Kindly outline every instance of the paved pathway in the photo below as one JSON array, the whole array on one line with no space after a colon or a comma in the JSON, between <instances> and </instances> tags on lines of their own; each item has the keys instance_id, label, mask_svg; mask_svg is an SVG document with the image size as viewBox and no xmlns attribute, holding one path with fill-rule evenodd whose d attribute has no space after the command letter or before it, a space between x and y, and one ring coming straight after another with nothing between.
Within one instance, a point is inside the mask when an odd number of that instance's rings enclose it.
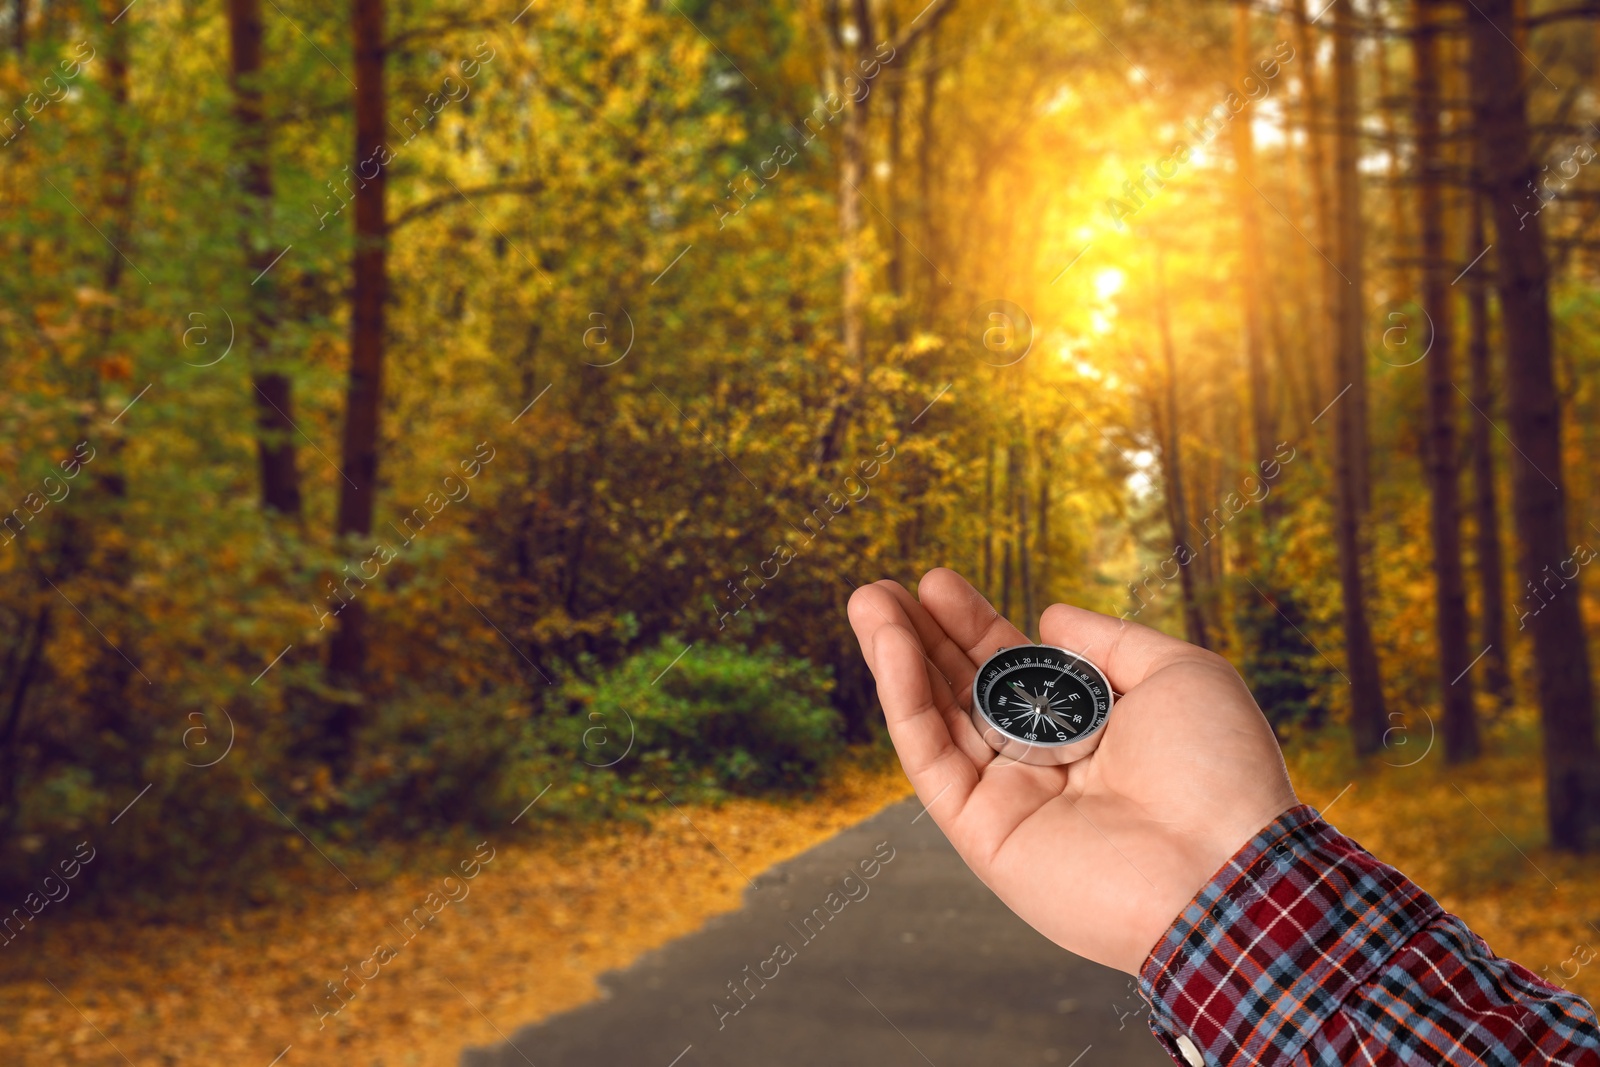
<instances>
[{"instance_id":1,"label":"paved pathway","mask_svg":"<svg viewBox=\"0 0 1600 1067\"><path fill-rule=\"evenodd\" d=\"M1161 1067L1171 1063L1150 1036L1129 977L1069 955L1038 935L1001 905L964 865L914 799L897 804L763 875L746 895L744 907L604 978L610 996L510 1035L510 1044L464 1052L460 1067L856 1067L972 1066Z\"/></svg>"}]
</instances>

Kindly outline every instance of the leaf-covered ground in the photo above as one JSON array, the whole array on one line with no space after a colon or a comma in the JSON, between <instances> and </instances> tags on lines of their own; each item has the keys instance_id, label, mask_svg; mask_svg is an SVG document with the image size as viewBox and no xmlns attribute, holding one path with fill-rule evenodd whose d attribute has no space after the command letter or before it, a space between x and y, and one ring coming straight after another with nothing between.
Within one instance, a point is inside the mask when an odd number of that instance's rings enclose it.
<instances>
[{"instance_id":1,"label":"leaf-covered ground","mask_svg":"<svg viewBox=\"0 0 1600 1067\"><path fill-rule=\"evenodd\" d=\"M196 902L190 921L155 925L109 918L43 914L0 962L0 1061L7 1065L108 1064L241 1064L265 1067L289 1047L279 1067L454 1065L463 1046L496 1043L517 1027L598 996L597 976L738 906L750 877L855 823L910 792L897 764L848 764L808 801L734 800L720 806L665 809L650 826L595 832L579 845L538 843L526 820L491 839L476 855L493 855L470 882L460 878L459 862L475 862L473 845L433 854L437 872L418 870L354 891L326 867L323 873L344 892L308 891L303 901L236 912ZM344 981L348 966L354 991L341 1010L324 983ZM402 927L414 907L434 916L425 927ZM380 942L392 949L385 963L373 950Z\"/></svg>"},{"instance_id":2,"label":"leaf-covered ground","mask_svg":"<svg viewBox=\"0 0 1600 1067\"><path fill-rule=\"evenodd\" d=\"M304 899L240 912L195 902L190 921L155 924L71 914L45 916L8 950L0 991L0 1044L5 1064L187 1064L268 1064L288 1047L282 1065L454 1065L463 1046L493 1043L518 1027L598 996L597 977L739 905L746 877L794 855L909 792L897 763L873 767L852 761L806 801L745 800L662 811L651 826L602 831L575 845L539 841L524 823L477 852L493 856L470 882L443 882L474 849L432 852L438 873L412 871L356 891L307 890ZM1426 745L1425 733L1364 769L1356 766L1340 733L1289 746L1289 765L1302 799L1323 808L1338 827L1421 883L1500 952L1592 999L1599 995L1600 859L1554 855L1542 846L1542 790L1530 722L1514 717L1490 731L1501 752L1466 770L1446 768L1436 750L1409 767ZM376 972L335 1015L325 983L344 980L345 970ZM436 916L409 942L398 926L432 894ZM385 963L371 964L379 942L395 950Z\"/></svg>"},{"instance_id":3,"label":"leaf-covered ground","mask_svg":"<svg viewBox=\"0 0 1600 1067\"><path fill-rule=\"evenodd\" d=\"M1419 713L1391 733L1390 748L1363 771L1350 756L1348 738L1334 732L1303 746L1289 745L1287 760L1300 799L1325 810L1330 822L1380 858L1395 865L1466 922L1496 952L1596 1003L1600 998L1600 854L1581 857L1554 852L1545 846L1543 782L1532 709L1517 709L1485 727L1489 756L1466 767L1446 767L1439 742L1428 749L1430 726Z\"/></svg>"}]
</instances>

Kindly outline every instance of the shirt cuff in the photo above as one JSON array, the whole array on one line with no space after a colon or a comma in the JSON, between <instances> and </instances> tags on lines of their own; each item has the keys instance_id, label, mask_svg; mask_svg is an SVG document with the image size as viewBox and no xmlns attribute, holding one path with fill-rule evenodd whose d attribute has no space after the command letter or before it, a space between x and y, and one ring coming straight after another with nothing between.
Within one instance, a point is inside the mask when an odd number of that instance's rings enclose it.
<instances>
[{"instance_id":1,"label":"shirt cuff","mask_svg":"<svg viewBox=\"0 0 1600 1067\"><path fill-rule=\"evenodd\" d=\"M1185 909L1149 955L1139 974L1141 992L1152 1007L1150 1029L1178 1062L1217 1067L1288 1064L1351 994L1420 930L1444 912L1432 898L1394 868L1378 860L1329 825L1313 807L1298 804L1261 830L1226 863Z\"/></svg>"}]
</instances>

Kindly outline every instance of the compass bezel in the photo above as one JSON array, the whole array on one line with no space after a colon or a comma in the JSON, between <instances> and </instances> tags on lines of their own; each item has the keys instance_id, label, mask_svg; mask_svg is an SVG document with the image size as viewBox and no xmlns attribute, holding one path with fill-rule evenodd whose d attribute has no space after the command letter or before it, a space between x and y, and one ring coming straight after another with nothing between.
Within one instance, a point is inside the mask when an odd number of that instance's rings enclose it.
<instances>
[{"instance_id":1,"label":"compass bezel","mask_svg":"<svg viewBox=\"0 0 1600 1067\"><path fill-rule=\"evenodd\" d=\"M1115 705L1117 695L1104 671L1083 655L1059 647L1040 644L1027 644L1002 647L985 660L975 673L972 684L970 713L974 724L985 741L1000 754L1023 763L1038 765L1058 765L1072 762L1089 754L1098 746ZM1014 655L1021 656L1031 653L1066 659L1068 669L1077 669L1098 679L1105 692L1105 712L1097 725L1079 736L1063 741L1031 741L1018 736L992 718L983 699L982 680L998 658ZM988 686L991 690L998 678Z\"/></svg>"}]
</instances>

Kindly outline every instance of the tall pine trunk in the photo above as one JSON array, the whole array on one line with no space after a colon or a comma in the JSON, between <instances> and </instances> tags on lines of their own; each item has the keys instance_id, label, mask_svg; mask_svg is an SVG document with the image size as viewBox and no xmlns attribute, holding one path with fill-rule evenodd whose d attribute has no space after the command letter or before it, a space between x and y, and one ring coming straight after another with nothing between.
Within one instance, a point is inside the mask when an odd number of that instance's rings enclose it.
<instances>
[{"instance_id":1,"label":"tall pine trunk","mask_svg":"<svg viewBox=\"0 0 1600 1067\"><path fill-rule=\"evenodd\" d=\"M1048 446L1041 442L1038 452L1040 459L1039 485L1037 503L1035 567L1038 601L1047 607L1050 603L1051 565L1049 542L1049 516L1052 484L1052 467L1051 452Z\"/></svg>"},{"instance_id":2,"label":"tall pine trunk","mask_svg":"<svg viewBox=\"0 0 1600 1067\"><path fill-rule=\"evenodd\" d=\"M1448 763L1468 762L1480 755L1480 741L1472 697L1464 573L1461 552L1456 392L1454 378L1454 325L1445 234L1443 192L1446 164L1440 138L1441 95L1439 73L1437 0L1413 0L1413 121L1416 143L1423 307L1432 327L1426 358L1426 460L1431 492L1430 527L1432 546L1439 676L1443 709L1444 754Z\"/></svg>"},{"instance_id":3,"label":"tall pine trunk","mask_svg":"<svg viewBox=\"0 0 1600 1067\"><path fill-rule=\"evenodd\" d=\"M1163 380L1164 404L1153 405L1159 414L1160 464L1165 490L1166 509L1174 556L1178 557L1179 547L1187 544L1188 509L1181 457L1181 422L1175 346L1173 341L1164 271L1164 258L1158 245L1155 255L1155 289L1156 311L1164 370ZM1179 575L1186 639L1201 648L1210 648L1205 619L1199 600L1196 577L1189 552L1180 561Z\"/></svg>"},{"instance_id":4,"label":"tall pine trunk","mask_svg":"<svg viewBox=\"0 0 1600 1067\"><path fill-rule=\"evenodd\" d=\"M1511 705L1512 694L1505 621L1505 567L1501 537L1493 425L1497 405L1491 356L1491 326L1486 263L1477 265L1464 278L1468 308L1469 395L1475 411L1468 422L1474 529L1475 565L1480 604L1479 637L1487 649L1483 656L1483 688L1502 709ZM1482 166L1476 163L1468 193L1466 263L1486 248L1483 198L1479 190Z\"/></svg>"},{"instance_id":5,"label":"tall pine trunk","mask_svg":"<svg viewBox=\"0 0 1600 1067\"><path fill-rule=\"evenodd\" d=\"M1306 167L1310 180L1312 209L1317 248L1330 249L1333 244L1333 209L1328 180L1324 104L1317 77L1317 45L1304 4L1297 1L1294 12L1295 46L1300 62L1299 71L1306 142ZM1331 347L1335 333L1335 286L1343 283L1326 256L1318 255L1314 268L1319 272L1321 285L1317 288L1317 310L1326 328L1315 329L1310 348L1312 361L1309 378L1314 409L1308 418L1315 418L1342 388L1342 383L1336 385L1335 354Z\"/></svg>"},{"instance_id":6,"label":"tall pine trunk","mask_svg":"<svg viewBox=\"0 0 1600 1067\"><path fill-rule=\"evenodd\" d=\"M1378 85L1377 111L1382 126L1387 159L1386 164L1387 203L1389 218L1389 247L1395 250L1388 263L1389 291L1386 295L1389 300L1405 299L1413 290L1400 251L1407 246L1406 207L1400 168L1400 136L1395 118L1395 110L1399 106L1394 97L1393 77L1388 53L1387 26L1381 5L1373 4L1369 15Z\"/></svg>"},{"instance_id":7,"label":"tall pine trunk","mask_svg":"<svg viewBox=\"0 0 1600 1067\"><path fill-rule=\"evenodd\" d=\"M138 717L129 714L128 690L134 671L123 653L128 646L122 623L137 613L132 590L135 563L128 538L98 536L101 532L125 529L128 488L125 456L126 432L131 423L124 423L122 433L109 436L104 456L94 468L93 482L102 502L100 511L80 527L83 535L64 540L65 554L57 579L91 569L99 587L100 624L111 633L89 656L85 697L93 715L93 728L128 739L138 727ZM100 142L104 147L97 196L111 251L106 254L98 281L103 293L117 298L129 265L120 250L131 246L138 158L131 139L131 41L133 20L115 0L104 0L99 7L105 58L103 87L107 97ZM121 322L120 300L113 299L95 309L89 350L97 359L114 348ZM101 401L102 372L91 363L88 395Z\"/></svg>"},{"instance_id":8,"label":"tall pine trunk","mask_svg":"<svg viewBox=\"0 0 1600 1067\"><path fill-rule=\"evenodd\" d=\"M1244 303L1246 364L1250 393L1252 444L1255 458L1250 465L1272 455L1276 433L1266 350L1264 303L1273 301L1259 212L1253 132L1248 115L1229 124L1235 163L1234 204L1238 214L1245 262L1241 275L1241 295ZM1234 0L1233 57L1235 69L1246 70L1251 62L1250 35L1250 0ZM1272 494L1261 500L1261 512L1265 525L1271 527L1279 507L1279 498Z\"/></svg>"},{"instance_id":9,"label":"tall pine trunk","mask_svg":"<svg viewBox=\"0 0 1600 1067\"><path fill-rule=\"evenodd\" d=\"M232 57L231 79L237 155L241 166L241 194L240 241L248 270L255 280L248 289L248 303L241 317L242 341L253 367L254 402L257 410L258 456L263 507L297 518L301 515L301 498L293 439L291 378L270 366L278 318L275 295L276 281L270 271L276 254L266 240L273 209L273 182L270 162L271 134L261 101L262 29L260 0L229 0L229 22Z\"/></svg>"},{"instance_id":10,"label":"tall pine trunk","mask_svg":"<svg viewBox=\"0 0 1600 1067\"><path fill-rule=\"evenodd\" d=\"M903 156L903 134L905 103L905 80L900 72L886 71L885 76L885 105L887 132L887 160L889 177L885 189L888 217L892 220L900 218ZM886 267L886 279L890 293L894 300L893 323L896 340L903 344L909 337L908 290L906 275L906 242L897 222L886 237L889 246ZM887 13L886 25L890 38L896 37L898 25L892 10Z\"/></svg>"},{"instance_id":11,"label":"tall pine trunk","mask_svg":"<svg viewBox=\"0 0 1600 1067\"><path fill-rule=\"evenodd\" d=\"M942 242L933 207L934 192L936 135L934 118L937 100L939 67L934 50L937 37L937 24L929 29L927 53L924 57L921 75L921 99L918 113L919 125L918 150L918 192L922 247L927 260L923 263L921 314L923 324L930 327L937 316L940 304L937 271L932 262L941 258L940 247Z\"/></svg>"},{"instance_id":12,"label":"tall pine trunk","mask_svg":"<svg viewBox=\"0 0 1600 1067\"><path fill-rule=\"evenodd\" d=\"M385 168L366 161L383 159L377 154L385 136L385 33L384 0L353 0L353 29L356 73L354 163L352 169L357 177L354 195L355 236L349 367L342 458L346 480L341 486L337 530L342 540L364 539L371 531L377 483L379 414L381 409L385 306L387 291L386 263ZM356 596L343 610L329 649L328 671L333 684L359 689L367 666L366 601ZM344 703L329 724L330 740L338 751L347 751L356 723L355 705Z\"/></svg>"},{"instance_id":13,"label":"tall pine trunk","mask_svg":"<svg viewBox=\"0 0 1600 1067\"><path fill-rule=\"evenodd\" d=\"M1008 536L1004 541L1002 548L1001 581L1000 615L1008 621L1012 621L1011 612L1012 566L1012 541Z\"/></svg>"},{"instance_id":14,"label":"tall pine trunk","mask_svg":"<svg viewBox=\"0 0 1600 1067\"><path fill-rule=\"evenodd\" d=\"M1028 481L1026 471L1026 457L1020 445L1015 447L1016 456L1014 468L1015 518L1015 535L1018 546L1019 585L1024 633L1028 632L1036 626L1035 609L1035 593L1030 546L1030 524L1028 516Z\"/></svg>"},{"instance_id":15,"label":"tall pine trunk","mask_svg":"<svg viewBox=\"0 0 1600 1067\"><path fill-rule=\"evenodd\" d=\"M842 448L856 392L865 387L867 376L864 311L865 265L862 244L862 195L859 187L864 176L868 94L858 102L844 93L845 80L855 78L857 61L870 52L873 33L872 12L866 0L853 0L848 29L838 0L828 0L827 17L834 90L845 97L837 171L838 234L841 257L840 343L847 376L855 375L855 385L843 384L829 411L825 428L815 447L815 463L820 474L835 462Z\"/></svg>"},{"instance_id":16,"label":"tall pine trunk","mask_svg":"<svg viewBox=\"0 0 1600 1067\"><path fill-rule=\"evenodd\" d=\"M841 307L841 336L845 359L852 372L864 377L866 371L865 328L863 310L865 279L862 242L862 199L860 188L865 169L867 110L870 93L857 102L847 96L841 137L837 192L839 207L839 234L844 256ZM853 77L856 60L868 52L873 32L871 13L866 0L854 0L855 44L844 48L843 70L839 77L841 92L845 78ZM831 442L837 448L839 441Z\"/></svg>"},{"instance_id":17,"label":"tall pine trunk","mask_svg":"<svg viewBox=\"0 0 1600 1067\"><path fill-rule=\"evenodd\" d=\"M1511 36L1516 31L1512 0L1476 0L1474 10L1463 12L1472 34L1474 106L1482 149L1484 191L1492 207L1496 232L1497 280L1506 350L1506 396L1510 436L1521 461L1513 464L1513 512L1519 543L1519 570L1536 608L1520 620L1532 635L1542 720L1548 821L1552 844L1562 850L1583 851L1600 842L1600 752L1596 743L1592 685L1577 573L1569 580L1561 574L1570 557L1561 448L1560 404L1554 374L1547 263L1540 220L1518 218L1519 206L1537 173L1527 117L1524 72Z\"/></svg>"},{"instance_id":18,"label":"tall pine trunk","mask_svg":"<svg viewBox=\"0 0 1600 1067\"><path fill-rule=\"evenodd\" d=\"M1314 350L1308 338L1315 309L1309 292L1311 278L1303 269L1305 258L1286 257L1280 266L1284 307L1274 300L1273 348L1277 358L1276 368L1285 383L1285 409L1295 423L1308 423L1318 413L1308 356ZM1286 80L1296 88L1283 102L1283 177L1286 214L1296 227L1313 228L1307 221L1310 185L1306 173L1305 153L1296 151L1294 141L1296 125L1307 130L1304 68L1310 57L1297 53ZM1296 14L1289 5L1280 5L1274 35L1284 43L1296 38ZM1296 334L1294 343L1289 341L1284 322L1285 311Z\"/></svg>"},{"instance_id":19,"label":"tall pine trunk","mask_svg":"<svg viewBox=\"0 0 1600 1067\"><path fill-rule=\"evenodd\" d=\"M993 440L985 440L985 463L981 568L982 589L986 597L993 599L995 595L994 580L994 540L993 507L995 492L995 465Z\"/></svg>"},{"instance_id":20,"label":"tall pine trunk","mask_svg":"<svg viewBox=\"0 0 1600 1067\"><path fill-rule=\"evenodd\" d=\"M1335 284L1335 392L1349 390L1332 408L1335 425L1336 538L1351 706L1350 720L1355 749L1360 756L1378 752L1387 723L1380 673L1366 609L1364 568L1365 540L1362 524L1365 510L1367 470L1366 357L1363 334L1363 251L1358 162L1359 154L1357 92L1353 55L1357 27L1350 0L1334 0L1335 153L1334 172L1336 210L1333 257L1344 284Z\"/></svg>"},{"instance_id":21,"label":"tall pine trunk","mask_svg":"<svg viewBox=\"0 0 1600 1067\"><path fill-rule=\"evenodd\" d=\"M1495 437L1496 402L1491 343L1492 329L1489 304L1491 259L1486 258L1460 278L1467 305L1468 398L1474 411L1468 415L1467 451L1472 494L1475 577L1479 603L1478 643L1482 645L1481 689L1491 697L1496 712L1509 708L1513 695L1505 621L1505 565L1502 543ZM1462 244L1457 261L1467 265L1487 249L1482 184L1482 139L1475 136L1455 145L1457 160L1469 177L1462 191ZM1448 99L1463 100L1470 98L1472 82L1470 40L1458 35L1454 41L1452 69L1455 78L1444 90Z\"/></svg>"}]
</instances>

